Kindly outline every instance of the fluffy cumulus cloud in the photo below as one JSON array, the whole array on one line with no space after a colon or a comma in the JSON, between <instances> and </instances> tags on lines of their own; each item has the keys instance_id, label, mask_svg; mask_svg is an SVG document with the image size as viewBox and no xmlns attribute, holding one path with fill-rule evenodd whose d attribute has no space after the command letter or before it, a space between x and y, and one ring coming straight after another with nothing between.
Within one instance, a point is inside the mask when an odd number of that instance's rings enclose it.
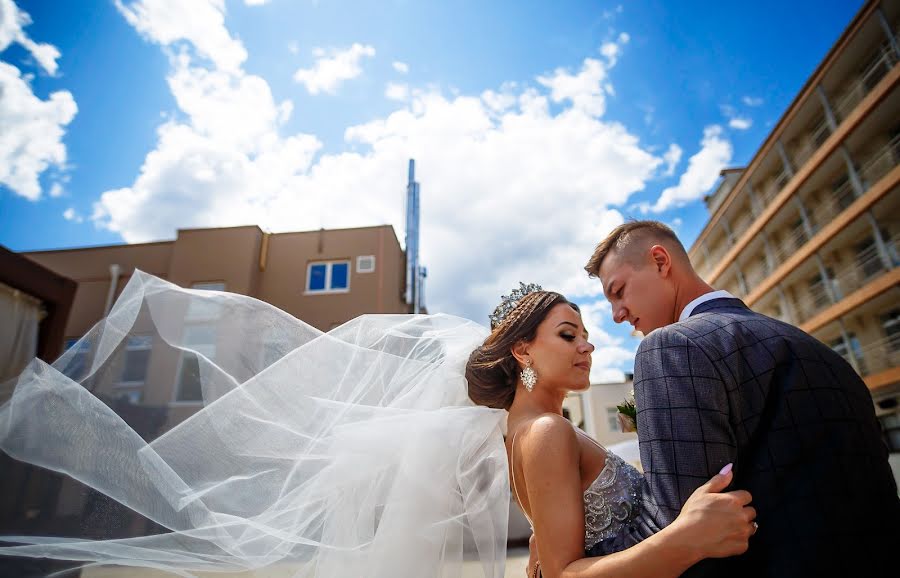
<instances>
[{"instance_id":1,"label":"fluffy cumulus cloud","mask_svg":"<svg viewBox=\"0 0 900 578\"><path fill-rule=\"evenodd\" d=\"M735 116L729 120L729 127L736 130L745 130L749 129L752 125L752 119L745 117Z\"/></svg>"},{"instance_id":2,"label":"fluffy cumulus cloud","mask_svg":"<svg viewBox=\"0 0 900 578\"><path fill-rule=\"evenodd\" d=\"M724 138L722 126L712 125L705 128L699 151L689 159L688 168L681 176L677 185L664 189L656 203L652 205L643 205L642 210L659 213L669 209L681 206L700 198L713 186L719 177L721 171L730 163L732 156L732 147L729 141Z\"/></svg>"},{"instance_id":3,"label":"fluffy cumulus cloud","mask_svg":"<svg viewBox=\"0 0 900 578\"><path fill-rule=\"evenodd\" d=\"M398 72L402 74L406 74L409 72L409 68L408 64L401 61L394 61L392 64L393 69Z\"/></svg>"},{"instance_id":4,"label":"fluffy cumulus cloud","mask_svg":"<svg viewBox=\"0 0 900 578\"><path fill-rule=\"evenodd\" d=\"M394 83L392 82L387 84L385 91L385 97L389 99L402 102L408 100L410 91L408 85L403 83Z\"/></svg>"},{"instance_id":5,"label":"fluffy cumulus cloud","mask_svg":"<svg viewBox=\"0 0 900 578\"><path fill-rule=\"evenodd\" d=\"M224 0L194 0L187 2L180 0L140 0L132 2L121 0L115 0L115 5L128 22L146 39L164 46L177 46L183 42L190 46L197 55L210 61L218 68L228 71L237 71L247 57L247 51L241 42L231 36L225 26L225 13Z\"/></svg>"},{"instance_id":6,"label":"fluffy cumulus cloud","mask_svg":"<svg viewBox=\"0 0 900 578\"><path fill-rule=\"evenodd\" d=\"M392 223L403 240L405 182L408 159L416 158L422 193L421 257L428 268L428 308L484 321L499 297L522 281L537 282L584 302L593 340L598 346L594 378L609 379L622 373L610 367L629 363L634 349L603 331L609 319L598 281L588 279L582 268L597 241L624 219L616 209L660 174L661 167L676 165L681 152L657 156L623 125L603 118L605 98L613 92L609 77L626 37L601 50L601 59L587 58L576 72L559 69L528 84L506 84L479 94L448 94L440 89L405 90L393 113L345 129L346 152L324 154L315 135L285 134L284 120L292 111L291 101L277 102L265 80L210 58L197 46L172 51L178 35L157 31L158 21L142 19L132 25L171 54L168 82L180 110L158 128L158 141L132 184L104 192L94 206L93 221L133 243L171 237L177 227L259 224L272 232ZM202 13L173 3L171 19L188 20ZM330 83L312 76L303 79L324 92ZM210 3L219 13L211 20L223 27L223 5ZM147 14L142 4L128 6L129 15ZM224 45L241 44L230 36L221 40ZM210 32L221 39L227 29ZM185 29L200 28L188 22L181 23ZM360 57L370 51L357 44Z\"/></svg>"},{"instance_id":7,"label":"fluffy cumulus cloud","mask_svg":"<svg viewBox=\"0 0 900 578\"><path fill-rule=\"evenodd\" d=\"M63 141L65 129L77 113L77 106L71 93L64 90L53 92L45 101L35 95L30 84L30 76L11 64L0 61L0 162L0 182L16 194L31 200L38 200L42 197L41 175L50 167L64 171L68 152ZM28 51L40 68L52 75L57 72L57 60L60 54L56 47L49 44L35 42L23 30L31 21L30 17L10 0L0 0L0 54L13 43L19 44Z\"/></svg>"},{"instance_id":8,"label":"fluffy cumulus cloud","mask_svg":"<svg viewBox=\"0 0 900 578\"><path fill-rule=\"evenodd\" d=\"M294 75L294 80L304 86L310 94L318 94L323 92L331 94L335 92L342 83L357 77L362 73L361 60L366 57L370 58L375 56L375 48L369 45L355 43L347 49L336 49L326 50L322 48L315 48L312 55L317 59L311 69L298 69Z\"/></svg>"},{"instance_id":9,"label":"fluffy cumulus cloud","mask_svg":"<svg viewBox=\"0 0 900 578\"><path fill-rule=\"evenodd\" d=\"M665 168L663 175L668 177L674 175L675 170L682 157L683 151L677 144L672 143L666 152L663 156L665 163Z\"/></svg>"}]
</instances>

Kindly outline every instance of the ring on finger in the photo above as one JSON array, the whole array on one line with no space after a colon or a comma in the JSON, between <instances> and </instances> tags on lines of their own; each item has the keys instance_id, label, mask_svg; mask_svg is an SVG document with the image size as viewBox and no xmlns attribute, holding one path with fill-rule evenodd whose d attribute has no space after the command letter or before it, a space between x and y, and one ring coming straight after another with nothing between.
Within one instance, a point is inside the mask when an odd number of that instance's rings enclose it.
<instances>
[{"instance_id":1,"label":"ring on finger","mask_svg":"<svg viewBox=\"0 0 900 578\"><path fill-rule=\"evenodd\" d=\"M754 530L753 533L755 534L758 530L759 526L757 522L755 521L754 521L750 523L752 524Z\"/></svg>"}]
</instances>

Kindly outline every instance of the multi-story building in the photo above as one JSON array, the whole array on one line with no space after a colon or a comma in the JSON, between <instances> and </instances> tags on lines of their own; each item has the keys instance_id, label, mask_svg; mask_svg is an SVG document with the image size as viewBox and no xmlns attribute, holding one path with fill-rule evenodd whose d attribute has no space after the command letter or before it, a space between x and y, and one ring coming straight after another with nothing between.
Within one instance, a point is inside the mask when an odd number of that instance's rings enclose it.
<instances>
[{"instance_id":1,"label":"multi-story building","mask_svg":"<svg viewBox=\"0 0 900 578\"><path fill-rule=\"evenodd\" d=\"M873 395L889 446L900 453L900 254L900 16L900 1L867 1L809 79L746 168L723 170L721 185L706 200L711 217L689 252L697 271L713 286L731 291L755 310L798 326L838 351L860 373Z\"/></svg>"}]
</instances>

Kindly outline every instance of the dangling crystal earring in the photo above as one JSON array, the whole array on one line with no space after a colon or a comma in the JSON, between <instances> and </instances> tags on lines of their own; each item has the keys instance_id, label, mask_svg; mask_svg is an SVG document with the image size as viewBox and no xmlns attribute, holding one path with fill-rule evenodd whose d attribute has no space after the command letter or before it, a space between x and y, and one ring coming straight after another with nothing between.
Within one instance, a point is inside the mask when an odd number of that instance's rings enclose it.
<instances>
[{"instance_id":1,"label":"dangling crystal earring","mask_svg":"<svg viewBox=\"0 0 900 578\"><path fill-rule=\"evenodd\" d=\"M531 366L531 362L529 359L525 368L521 372L521 379L523 384L528 392L531 392L537 382L537 374Z\"/></svg>"}]
</instances>

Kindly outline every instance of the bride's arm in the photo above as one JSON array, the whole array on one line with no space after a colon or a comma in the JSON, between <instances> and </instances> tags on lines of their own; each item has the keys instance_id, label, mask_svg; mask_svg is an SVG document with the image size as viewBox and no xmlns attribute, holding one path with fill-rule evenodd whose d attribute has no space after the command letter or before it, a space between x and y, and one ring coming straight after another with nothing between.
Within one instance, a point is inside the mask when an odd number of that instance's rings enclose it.
<instances>
[{"instance_id":1,"label":"bride's arm","mask_svg":"<svg viewBox=\"0 0 900 578\"><path fill-rule=\"evenodd\" d=\"M752 508L745 507L751 499L747 492L718 493L730 484L732 473L716 476L692 495L675 521L657 534L626 550L609 556L584 558L584 510L580 471L579 446L571 425L561 417L548 415L537 419L523 433L520 450L515 457L521 465L521 477L516 478L524 481L543 578L555 578L676 577L703 558L735 555L745 551L752 531L751 521L755 514Z\"/></svg>"}]
</instances>

